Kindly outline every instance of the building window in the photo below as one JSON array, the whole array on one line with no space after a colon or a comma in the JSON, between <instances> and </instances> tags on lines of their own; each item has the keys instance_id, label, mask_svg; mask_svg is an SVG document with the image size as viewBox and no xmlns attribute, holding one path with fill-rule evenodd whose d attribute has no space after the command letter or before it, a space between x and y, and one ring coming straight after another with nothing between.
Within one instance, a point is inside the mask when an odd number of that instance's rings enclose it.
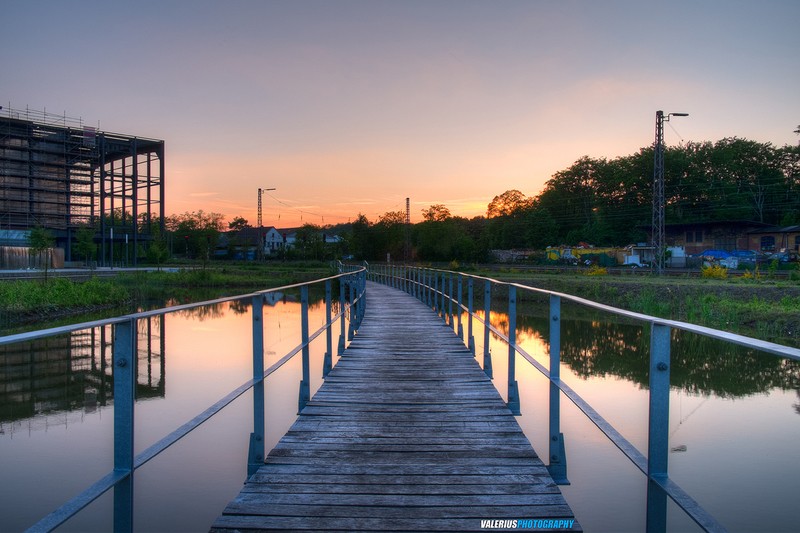
<instances>
[{"instance_id":1,"label":"building window","mask_svg":"<svg viewBox=\"0 0 800 533\"><path fill-rule=\"evenodd\" d=\"M761 236L761 251L775 251L775 236Z\"/></svg>"},{"instance_id":2,"label":"building window","mask_svg":"<svg viewBox=\"0 0 800 533\"><path fill-rule=\"evenodd\" d=\"M699 243L703 242L703 231L701 230L697 230L695 233L695 242Z\"/></svg>"},{"instance_id":3,"label":"building window","mask_svg":"<svg viewBox=\"0 0 800 533\"><path fill-rule=\"evenodd\" d=\"M690 243L694 242L694 232L692 231L687 231L686 234L686 243Z\"/></svg>"},{"instance_id":4,"label":"building window","mask_svg":"<svg viewBox=\"0 0 800 533\"><path fill-rule=\"evenodd\" d=\"M794 245L795 251L800 251L800 235L796 236L795 237L795 247Z\"/></svg>"}]
</instances>

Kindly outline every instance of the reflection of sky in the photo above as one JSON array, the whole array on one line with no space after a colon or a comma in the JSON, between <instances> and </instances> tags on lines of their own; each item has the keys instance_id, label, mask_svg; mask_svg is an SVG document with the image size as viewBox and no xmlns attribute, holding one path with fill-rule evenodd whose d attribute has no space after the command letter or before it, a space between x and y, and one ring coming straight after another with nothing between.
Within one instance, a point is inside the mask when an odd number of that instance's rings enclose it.
<instances>
[{"instance_id":1,"label":"reflection of sky","mask_svg":"<svg viewBox=\"0 0 800 533\"><path fill-rule=\"evenodd\" d=\"M246 393L230 406L136 472L136 526L144 531L181 528L191 530L205 530L229 500L235 496L245 479L247 450L252 423L252 393ZM166 397L136 402L135 445L137 454L181 425L252 377L252 321L249 309L226 303L204 313L182 312L168 315L164 321ZM87 412L80 411L50 415L51 425L43 430L0 434L0 480L0 530L22 530L89 486L112 468L113 440L113 407ZM270 448L284 434L296 415L298 388L302 376L300 353L265 381L267 444ZM289 300L264 306L265 368L300 343L299 303ZM69 522L74 531L108 531L109 501L105 500ZM312 391L320 386L325 334L310 345ZM311 334L324 323L325 306L315 300L308 310ZM337 324L333 331L334 352L340 331ZM140 336L140 358L144 342Z\"/></svg>"},{"instance_id":2,"label":"reflection of sky","mask_svg":"<svg viewBox=\"0 0 800 533\"><path fill-rule=\"evenodd\" d=\"M793 497L800 474L800 419L793 406L799 400L794 390L773 390L736 399L671 391L670 448L685 446L685 451L670 453L670 476L733 531L793 530L796 526ZM143 530L157 530L173 518L196 521L197 529L205 529L241 487L252 414L251 395L247 393L220 414L137 473L137 525ZM234 314L227 303L215 312L200 316L184 313L166 318L166 398L137 403L137 451L142 449L198 413L250 377L252 324L249 308ZM81 415L79 423L59 424L42 431L0 436L0 510L3 526L19 531L110 470L112 408ZM622 455L563 395L561 429L565 436L569 478L573 485L561 488L586 531L643 531L644 478ZM641 451L646 451L647 389L613 375L577 377L564 364L561 377ZM546 380L522 358L516 358L516 372L521 398L520 424L545 463L548 455ZM267 445L272 446L294 420L301 371L299 355L266 381ZM300 342L299 303L288 299L264 308L266 367ZM518 344L548 367L548 346L543 334L527 327L517 331ZM491 346L495 384L505 396L508 353L507 346L492 337ZM101 502L99 511L92 510L72 525L78 530L108 531L108 521L93 521L97 514L109 516L109 502ZM312 387L320 385L324 334L311 347ZM310 331L314 331L324 320L324 304L310 307ZM478 363L482 362L483 325L475 321L473 328ZM670 531L690 530L681 515L670 511ZM499 327L508 322L502 313L492 313L492 323ZM42 507L30 506L31 495L36 495ZM338 340L338 324L333 331L334 351ZM41 479L52 480L43 487Z\"/></svg>"},{"instance_id":3,"label":"reflection of sky","mask_svg":"<svg viewBox=\"0 0 800 533\"><path fill-rule=\"evenodd\" d=\"M800 419L794 406L798 401L797 390L778 388L733 399L712 394L692 394L673 387L670 396L670 476L731 531L791 531L796 529L795 497L800 471ZM561 489L586 531L638 531L644 529L644 477L566 397L561 395L561 429L565 436L569 478L572 484ZM647 450L648 388L611 374L578 376L562 361L561 378L645 455ZM517 419L543 460L548 457L548 386L542 374L521 357L517 357L515 373L519 386L522 416ZM549 369L549 345L540 332L520 327L517 332L517 344ZM490 344L495 385L504 397L507 393L508 346L493 336ZM671 504L669 516L670 531L694 531L696 526ZM483 361L483 323L473 323L478 363ZM507 333L508 316L492 310L491 323L499 330ZM569 341L562 328L562 347Z\"/></svg>"}]
</instances>

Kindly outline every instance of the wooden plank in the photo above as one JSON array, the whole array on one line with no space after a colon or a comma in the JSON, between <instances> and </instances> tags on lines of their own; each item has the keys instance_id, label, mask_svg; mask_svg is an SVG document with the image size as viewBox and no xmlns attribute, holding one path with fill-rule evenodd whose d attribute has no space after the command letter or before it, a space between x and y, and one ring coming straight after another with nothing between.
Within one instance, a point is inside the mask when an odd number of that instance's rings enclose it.
<instances>
[{"instance_id":1,"label":"wooden plank","mask_svg":"<svg viewBox=\"0 0 800 533\"><path fill-rule=\"evenodd\" d=\"M490 380L450 327L444 327L435 313L406 294L370 283L367 314L358 334L290 429L268 455L264 464L214 523L212 532L259 530L438 531L480 531L482 520L514 519L548 520L560 525L549 529L581 530L560 491ZM540 523L538 529L547 529L547 523Z\"/></svg>"}]
</instances>

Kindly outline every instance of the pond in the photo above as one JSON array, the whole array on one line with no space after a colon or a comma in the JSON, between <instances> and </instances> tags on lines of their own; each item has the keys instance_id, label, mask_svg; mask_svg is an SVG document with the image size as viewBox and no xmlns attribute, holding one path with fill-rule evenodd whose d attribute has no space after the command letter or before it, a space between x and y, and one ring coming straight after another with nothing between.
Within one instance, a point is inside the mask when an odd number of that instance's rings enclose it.
<instances>
[{"instance_id":1,"label":"pond","mask_svg":"<svg viewBox=\"0 0 800 533\"><path fill-rule=\"evenodd\" d=\"M800 365L684 333L673 333L670 429L670 476L731 531L796 531L798 514L793 506L800 477ZM112 469L113 415L110 332L108 327L75 332L70 335L0 348L0 522L4 531L22 531ZM143 450L250 378L252 361L250 304L245 300L140 321L135 452ZM252 429L252 393L246 393L215 417L138 470L135 477L135 530L140 531L204 531L239 491L246 477L249 436ZM562 378L641 451L647 450L647 365L649 331L636 324L610 323L564 304L562 312ZM561 410L570 485L560 487L586 531L644 531L646 479L576 407L562 397ZM265 381L267 448L272 447L290 426L296 414L302 363L298 355ZM548 387L545 378L522 358L515 360L522 415L517 419L547 464ZM265 308L265 365L269 366L301 342L298 294L286 293L275 296ZM516 342L543 364L548 365L548 328L545 303L532 301L520 307ZM112 522L112 497L109 492L63 526L62 531L110 531ZM490 342L496 387L506 395L507 347L493 336ZM325 335L311 345L312 393L321 385ZM325 323L325 302L313 291L309 325L312 332ZM668 531L700 531L671 503ZM500 300L494 304L490 322L503 332L509 322ZM477 360L482 363L482 324L474 320ZM339 324L334 327L334 352L338 340Z\"/></svg>"}]
</instances>

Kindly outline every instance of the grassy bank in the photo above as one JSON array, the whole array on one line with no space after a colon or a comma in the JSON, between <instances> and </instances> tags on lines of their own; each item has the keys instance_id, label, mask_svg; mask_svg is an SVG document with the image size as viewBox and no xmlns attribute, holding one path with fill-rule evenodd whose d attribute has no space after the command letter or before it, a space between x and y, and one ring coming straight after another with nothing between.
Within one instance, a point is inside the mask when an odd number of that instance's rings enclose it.
<instances>
[{"instance_id":1,"label":"grassy bank","mask_svg":"<svg viewBox=\"0 0 800 533\"><path fill-rule=\"evenodd\" d=\"M91 312L103 309L113 309L118 313L130 312L144 302L158 301L187 303L296 283L324 277L330 274L329 265L322 263L293 263L273 265L241 265L231 264L218 268L149 272L142 271L121 273L115 278L95 278L80 282L55 277L45 280L0 281L0 328L7 328L22 324L41 323L41 327L49 327L54 318Z\"/></svg>"},{"instance_id":2,"label":"grassy bank","mask_svg":"<svg viewBox=\"0 0 800 533\"><path fill-rule=\"evenodd\" d=\"M46 281L40 280L28 280L8 281L0 283L0 313L4 318L3 322L10 323L28 318L44 317L74 309L89 310L103 307L124 305L132 299L126 289L114 280L110 280L94 278L84 282L76 282L66 279L52 278Z\"/></svg>"},{"instance_id":3,"label":"grassy bank","mask_svg":"<svg viewBox=\"0 0 800 533\"><path fill-rule=\"evenodd\" d=\"M491 277L570 294L629 310L664 318L684 321L793 346L800 346L800 282L791 280L751 279L743 278L718 279L636 276L590 276L578 274L532 274L508 271L487 273Z\"/></svg>"}]
</instances>

